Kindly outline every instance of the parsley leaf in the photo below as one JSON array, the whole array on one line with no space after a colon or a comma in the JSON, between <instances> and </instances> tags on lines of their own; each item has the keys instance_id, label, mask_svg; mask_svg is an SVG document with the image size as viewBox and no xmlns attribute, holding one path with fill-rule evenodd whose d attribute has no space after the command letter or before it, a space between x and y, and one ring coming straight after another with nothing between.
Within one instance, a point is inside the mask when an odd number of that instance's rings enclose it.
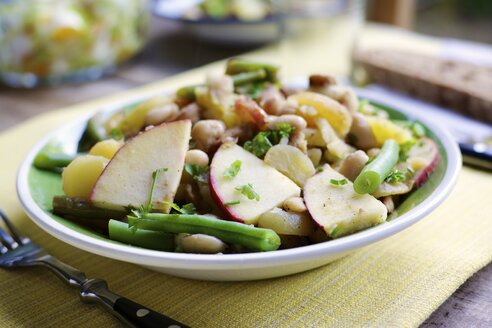
<instances>
[{"instance_id":1,"label":"parsley leaf","mask_svg":"<svg viewBox=\"0 0 492 328\"><path fill-rule=\"evenodd\" d=\"M285 137L289 137L295 129L288 123L280 123L276 125L277 130L272 130L259 132L253 139L246 142L243 144L244 149L252 153L256 156L262 158L271 147L276 144L280 143L281 139Z\"/></svg>"},{"instance_id":2,"label":"parsley leaf","mask_svg":"<svg viewBox=\"0 0 492 328\"><path fill-rule=\"evenodd\" d=\"M209 167L205 167L194 164L185 164L185 171L192 176L194 180L200 183L207 184L208 184L208 179Z\"/></svg>"},{"instance_id":3,"label":"parsley leaf","mask_svg":"<svg viewBox=\"0 0 492 328\"><path fill-rule=\"evenodd\" d=\"M150 213L152 210L153 197L157 180L160 174L165 172L169 170L166 168L156 169L152 174L152 181L149 198L147 205L145 206L142 205L139 210L144 213Z\"/></svg>"},{"instance_id":4,"label":"parsley leaf","mask_svg":"<svg viewBox=\"0 0 492 328\"><path fill-rule=\"evenodd\" d=\"M269 139L268 140L269 131L264 131L266 132L261 132L256 135L252 140L245 142L244 147L244 149L252 153L256 156L259 157L263 157L269 149L273 146Z\"/></svg>"},{"instance_id":5,"label":"parsley leaf","mask_svg":"<svg viewBox=\"0 0 492 328\"><path fill-rule=\"evenodd\" d=\"M117 128L113 128L110 133L112 138L116 140L123 140L124 138L124 136L121 130Z\"/></svg>"},{"instance_id":6,"label":"parsley leaf","mask_svg":"<svg viewBox=\"0 0 492 328\"><path fill-rule=\"evenodd\" d=\"M406 180L406 174L401 171L397 170L391 172L385 179L386 182L390 182L390 183L394 182L398 182Z\"/></svg>"},{"instance_id":7,"label":"parsley leaf","mask_svg":"<svg viewBox=\"0 0 492 328\"><path fill-rule=\"evenodd\" d=\"M242 162L240 160L236 160L231 164L229 168L227 168L223 174L224 177L231 179L233 179L239 172L240 171Z\"/></svg>"},{"instance_id":8,"label":"parsley leaf","mask_svg":"<svg viewBox=\"0 0 492 328\"><path fill-rule=\"evenodd\" d=\"M194 204L193 203L189 203L184 205L180 208L179 205L173 202L169 202L165 201L163 203L171 207L174 211L179 213L180 214L194 214L196 213L196 209Z\"/></svg>"},{"instance_id":9,"label":"parsley leaf","mask_svg":"<svg viewBox=\"0 0 492 328\"><path fill-rule=\"evenodd\" d=\"M336 237L336 236L340 231L341 230L339 226L336 226L331 232L329 235L333 238Z\"/></svg>"},{"instance_id":10,"label":"parsley leaf","mask_svg":"<svg viewBox=\"0 0 492 328\"><path fill-rule=\"evenodd\" d=\"M347 179L342 179L338 180L334 179L331 179L330 182L331 184L336 186L340 186L344 185L348 183Z\"/></svg>"},{"instance_id":11,"label":"parsley leaf","mask_svg":"<svg viewBox=\"0 0 492 328\"><path fill-rule=\"evenodd\" d=\"M237 201L226 202L222 205L226 206L231 206L240 204L240 201L239 200L235 200Z\"/></svg>"},{"instance_id":12,"label":"parsley leaf","mask_svg":"<svg viewBox=\"0 0 492 328\"><path fill-rule=\"evenodd\" d=\"M412 139L400 145L399 160L401 162L402 162L406 161L408 157L408 153L411 148L416 144L416 140L414 139Z\"/></svg>"},{"instance_id":13,"label":"parsley leaf","mask_svg":"<svg viewBox=\"0 0 492 328\"><path fill-rule=\"evenodd\" d=\"M280 139L284 137L291 137L289 136L293 133L294 129L290 124L286 123L280 123L276 125L276 127L278 131L272 131L274 132L278 132L279 136L280 134Z\"/></svg>"},{"instance_id":14,"label":"parsley leaf","mask_svg":"<svg viewBox=\"0 0 492 328\"><path fill-rule=\"evenodd\" d=\"M254 191L253 187L249 182L248 184L237 187L235 189L239 191L250 200L254 200L259 201L260 199L260 198L259 194Z\"/></svg>"}]
</instances>

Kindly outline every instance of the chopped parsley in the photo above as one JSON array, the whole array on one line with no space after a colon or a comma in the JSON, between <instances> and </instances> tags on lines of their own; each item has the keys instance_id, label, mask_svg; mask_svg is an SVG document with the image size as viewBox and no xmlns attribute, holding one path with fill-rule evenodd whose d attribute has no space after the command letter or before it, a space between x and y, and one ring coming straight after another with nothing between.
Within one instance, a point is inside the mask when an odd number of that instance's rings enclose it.
<instances>
[{"instance_id":1,"label":"chopped parsley","mask_svg":"<svg viewBox=\"0 0 492 328\"><path fill-rule=\"evenodd\" d=\"M403 172L399 170L395 170L389 174L385 179L386 182L390 182L390 183L394 182L398 182L406 180L406 174Z\"/></svg>"},{"instance_id":2,"label":"chopped parsley","mask_svg":"<svg viewBox=\"0 0 492 328\"><path fill-rule=\"evenodd\" d=\"M244 185L236 187L235 189L239 191L250 200L254 200L259 201L260 199L260 195L254 191L253 186L249 183Z\"/></svg>"},{"instance_id":3,"label":"chopped parsley","mask_svg":"<svg viewBox=\"0 0 492 328\"><path fill-rule=\"evenodd\" d=\"M324 171L324 167L320 165L320 167L319 165L316 169L316 172L319 173Z\"/></svg>"},{"instance_id":4,"label":"chopped parsley","mask_svg":"<svg viewBox=\"0 0 492 328\"><path fill-rule=\"evenodd\" d=\"M229 168L227 168L223 174L224 177L231 179L233 179L239 172L240 171L242 162L240 160L236 160L231 164Z\"/></svg>"},{"instance_id":5,"label":"chopped parsley","mask_svg":"<svg viewBox=\"0 0 492 328\"><path fill-rule=\"evenodd\" d=\"M259 132L253 139L248 141L244 143L243 148L252 153L256 156L260 158L264 156L269 149L274 145L280 143L281 139L286 137L290 137L294 129L290 124L286 123L280 123L276 126L277 130L272 130Z\"/></svg>"},{"instance_id":6,"label":"chopped parsley","mask_svg":"<svg viewBox=\"0 0 492 328\"><path fill-rule=\"evenodd\" d=\"M142 214L151 212L153 208L153 198L157 181L160 174L165 172L169 170L166 168L162 168L154 171L153 170L152 177L152 181L150 190L149 195L149 199L146 205L142 204L138 209L139 210L134 209L130 211L135 217L140 218Z\"/></svg>"},{"instance_id":7,"label":"chopped parsley","mask_svg":"<svg viewBox=\"0 0 492 328\"><path fill-rule=\"evenodd\" d=\"M208 184L208 179L209 167L200 166L195 164L185 164L185 171L192 176L195 181L205 184Z\"/></svg>"},{"instance_id":8,"label":"chopped parsley","mask_svg":"<svg viewBox=\"0 0 492 328\"><path fill-rule=\"evenodd\" d=\"M399 160L401 162L403 162L407 160L408 158L408 153L411 148L416 144L416 140L414 139L412 139L400 145Z\"/></svg>"},{"instance_id":9,"label":"chopped parsley","mask_svg":"<svg viewBox=\"0 0 492 328\"><path fill-rule=\"evenodd\" d=\"M179 205L173 202L168 202L164 201L163 203L169 206L171 209L180 214L195 214L196 212L196 208L194 204L193 203L189 203L184 205L181 207L179 207Z\"/></svg>"},{"instance_id":10,"label":"chopped parsley","mask_svg":"<svg viewBox=\"0 0 492 328\"><path fill-rule=\"evenodd\" d=\"M330 182L330 184L337 186L342 186L348 183L347 179L343 179L337 180L335 179L331 179Z\"/></svg>"},{"instance_id":11,"label":"chopped parsley","mask_svg":"<svg viewBox=\"0 0 492 328\"><path fill-rule=\"evenodd\" d=\"M261 132L256 135L253 139L245 142L244 145L244 149L252 153L256 156L259 157L263 157L269 149L273 146L271 142L268 137L269 135L269 131L265 131L267 132Z\"/></svg>"},{"instance_id":12,"label":"chopped parsley","mask_svg":"<svg viewBox=\"0 0 492 328\"><path fill-rule=\"evenodd\" d=\"M237 201L226 202L222 205L226 206L231 206L240 204L240 201L239 200L235 200Z\"/></svg>"},{"instance_id":13,"label":"chopped parsley","mask_svg":"<svg viewBox=\"0 0 492 328\"><path fill-rule=\"evenodd\" d=\"M331 231L330 236L330 237L334 238L340 231L341 230L339 226L337 226Z\"/></svg>"},{"instance_id":14,"label":"chopped parsley","mask_svg":"<svg viewBox=\"0 0 492 328\"><path fill-rule=\"evenodd\" d=\"M113 128L110 133L112 138L116 140L123 140L124 138L124 136L121 130L117 128Z\"/></svg>"},{"instance_id":15,"label":"chopped parsley","mask_svg":"<svg viewBox=\"0 0 492 328\"><path fill-rule=\"evenodd\" d=\"M417 121L394 120L393 120L394 122L400 126L405 128L411 131L414 137L419 138L425 136L426 136L426 130L424 126L420 123Z\"/></svg>"},{"instance_id":16,"label":"chopped parsley","mask_svg":"<svg viewBox=\"0 0 492 328\"><path fill-rule=\"evenodd\" d=\"M368 100L366 99L361 99L359 102L359 103L357 111L360 112L364 113L365 111L365 107L370 104Z\"/></svg>"}]
</instances>

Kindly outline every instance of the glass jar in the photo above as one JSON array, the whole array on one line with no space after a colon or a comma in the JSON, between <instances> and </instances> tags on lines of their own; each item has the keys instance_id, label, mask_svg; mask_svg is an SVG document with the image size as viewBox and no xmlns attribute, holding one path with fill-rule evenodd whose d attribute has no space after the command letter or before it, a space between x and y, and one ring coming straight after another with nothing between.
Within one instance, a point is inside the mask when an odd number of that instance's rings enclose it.
<instances>
[{"instance_id":1,"label":"glass jar","mask_svg":"<svg viewBox=\"0 0 492 328\"><path fill-rule=\"evenodd\" d=\"M145 42L149 16L147 0L2 0L0 4L0 81L12 87L33 87L39 85L51 85L66 82L76 82L96 79L109 72L113 71L116 65L129 58L140 50Z\"/></svg>"}]
</instances>

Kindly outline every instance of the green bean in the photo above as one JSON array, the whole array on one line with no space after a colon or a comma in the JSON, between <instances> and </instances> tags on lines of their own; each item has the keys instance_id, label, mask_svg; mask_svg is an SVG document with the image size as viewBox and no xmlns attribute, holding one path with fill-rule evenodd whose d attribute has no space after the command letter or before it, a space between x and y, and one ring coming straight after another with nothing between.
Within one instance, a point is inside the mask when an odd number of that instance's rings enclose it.
<instances>
[{"instance_id":1,"label":"green bean","mask_svg":"<svg viewBox=\"0 0 492 328\"><path fill-rule=\"evenodd\" d=\"M111 219L121 219L125 218L128 212L121 210L117 210L105 209L93 206L89 200L64 196L54 196L52 202L54 214L62 216L69 216L76 219L106 220Z\"/></svg>"},{"instance_id":2,"label":"green bean","mask_svg":"<svg viewBox=\"0 0 492 328\"><path fill-rule=\"evenodd\" d=\"M33 162L33 164L36 168L46 170L54 170L65 167L69 164L74 160L76 156L62 153L58 153L50 152L46 150L41 150L36 156Z\"/></svg>"},{"instance_id":3,"label":"green bean","mask_svg":"<svg viewBox=\"0 0 492 328\"><path fill-rule=\"evenodd\" d=\"M228 61L226 67L226 74L231 75L248 72L257 71L262 69L266 71L266 80L273 82L277 82L278 76L279 67L271 64L263 63L253 62L238 58L233 58Z\"/></svg>"},{"instance_id":4,"label":"green bean","mask_svg":"<svg viewBox=\"0 0 492 328\"><path fill-rule=\"evenodd\" d=\"M264 251L272 251L278 249L281 242L279 237L272 229L257 228L253 226L235 222L222 220L207 216L202 215L170 214L143 213L140 218L129 216L128 221L130 225L134 225L138 228L159 231L175 233L205 234L216 237L227 243L236 244L241 245L253 250Z\"/></svg>"},{"instance_id":5,"label":"green bean","mask_svg":"<svg viewBox=\"0 0 492 328\"><path fill-rule=\"evenodd\" d=\"M232 75L231 77L235 86L240 86L246 84L264 80L268 74L265 69L260 68L254 71L249 71L241 72L238 74ZM194 100L195 98L195 92L196 88L206 86L203 84L199 84L195 85L187 86L181 88L177 90L176 94L177 98L181 98L185 99Z\"/></svg>"},{"instance_id":6,"label":"green bean","mask_svg":"<svg viewBox=\"0 0 492 328\"><path fill-rule=\"evenodd\" d=\"M354 182L354 188L357 193L362 194L375 192L379 186L389 174L398 161L399 155L399 146L397 142L392 139L387 139L380 151L374 160L365 166Z\"/></svg>"},{"instance_id":7,"label":"green bean","mask_svg":"<svg viewBox=\"0 0 492 328\"><path fill-rule=\"evenodd\" d=\"M98 142L109 138L109 136L104 125L105 123L113 112L98 112L89 119L87 123L86 128L80 140L79 139L78 150L79 152L88 151L92 146Z\"/></svg>"},{"instance_id":8,"label":"green bean","mask_svg":"<svg viewBox=\"0 0 492 328\"><path fill-rule=\"evenodd\" d=\"M154 231L139 229L132 229L127 223L115 220L109 220L108 227L109 235L110 239L124 243L149 249L164 251L174 251L174 240L175 238L173 234L158 231Z\"/></svg>"}]
</instances>

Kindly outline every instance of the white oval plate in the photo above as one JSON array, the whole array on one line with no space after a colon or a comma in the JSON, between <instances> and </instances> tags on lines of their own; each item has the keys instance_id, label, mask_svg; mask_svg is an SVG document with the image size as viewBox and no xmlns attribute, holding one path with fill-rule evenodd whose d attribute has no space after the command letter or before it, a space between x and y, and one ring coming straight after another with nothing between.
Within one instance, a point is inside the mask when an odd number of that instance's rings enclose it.
<instances>
[{"instance_id":1,"label":"white oval plate","mask_svg":"<svg viewBox=\"0 0 492 328\"><path fill-rule=\"evenodd\" d=\"M461 165L461 155L456 143L447 131L429 122L421 122L433 132L435 138L441 145L441 156L446 158L441 182L426 199L404 214L389 222L352 235L323 243L272 252L218 255L204 255L163 252L134 247L115 242L100 236L95 236L70 227L55 219L36 202L29 187L29 175L34 157L46 143L54 138L61 141L66 151L75 151L77 142L84 129L88 115L73 122L62 126L44 138L30 151L20 167L17 179L17 188L18 196L26 212L33 221L52 236L80 249L110 258L140 265L162 272L182 277L205 280L226 281L255 280L288 275L312 269L329 263L364 246L371 244L402 231L426 216L445 200L456 182ZM110 110L122 106L119 104L105 109ZM411 113L399 111L411 118Z\"/></svg>"}]
</instances>

